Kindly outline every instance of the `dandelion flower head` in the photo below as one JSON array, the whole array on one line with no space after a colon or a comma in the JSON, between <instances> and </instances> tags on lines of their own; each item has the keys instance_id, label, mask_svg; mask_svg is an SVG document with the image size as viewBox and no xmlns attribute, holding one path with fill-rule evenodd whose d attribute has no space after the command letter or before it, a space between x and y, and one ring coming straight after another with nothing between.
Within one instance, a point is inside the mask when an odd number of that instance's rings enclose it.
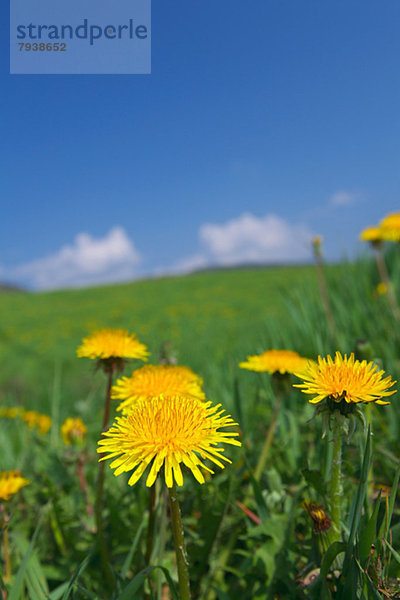
<instances>
[{"instance_id":1,"label":"dandelion flower head","mask_svg":"<svg viewBox=\"0 0 400 600\"><path fill-rule=\"evenodd\" d=\"M30 483L30 481L22 477L21 476L20 471L9 471L0 473L0 500L8 500L22 488Z\"/></svg>"},{"instance_id":2,"label":"dandelion flower head","mask_svg":"<svg viewBox=\"0 0 400 600\"><path fill-rule=\"evenodd\" d=\"M74 418L69 417L65 421L61 427L61 432L63 440L66 445L70 445L72 443L78 444L84 442L87 433L87 429L80 417Z\"/></svg>"},{"instance_id":3,"label":"dandelion flower head","mask_svg":"<svg viewBox=\"0 0 400 600\"><path fill-rule=\"evenodd\" d=\"M23 407L0 407L0 417L8 418L13 419L13 418L22 417L24 411Z\"/></svg>"},{"instance_id":4,"label":"dandelion flower head","mask_svg":"<svg viewBox=\"0 0 400 600\"><path fill-rule=\"evenodd\" d=\"M120 404L117 409L125 414L129 412L134 404L139 400L151 397L156 397L162 394L165 396L191 396L203 401L205 397L202 387L203 382L201 378L190 369L184 366L168 365L146 365L134 371L130 377L121 377L112 388L111 398L123 400Z\"/></svg>"},{"instance_id":5,"label":"dandelion flower head","mask_svg":"<svg viewBox=\"0 0 400 600\"><path fill-rule=\"evenodd\" d=\"M77 356L93 359L107 359L114 358L129 359L127 358L146 360L148 355L147 347L138 340L134 334L130 334L128 331L120 329L103 329L94 332L82 340L82 344L77 348Z\"/></svg>"},{"instance_id":6,"label":"dandelion flower head","mask_svg":"<svg viewBox=\"0 0 400 600\"><path fill-rule=\"evenodd\" d=\"M371 362L355 360L354 354L342 356L340 352L336 352L334 360L329 354L325 359L319 356L317 363L309 364L306 371L296 373L297 377L304 380L302 384L294 384L306 394L315 396L309 401L315 405L327 398L339 403L344 399L347 404L374 402L382 405L390 403L382 399L397 392L389 389L397 382L392 380L390 376L383 379L384 370L378 371L378 366Z\"/></svg>"},{"instance_id":7,"label":"dandelion flower head","mask_svg":"<svg viewBox=\"0 0 400 600\"><path fill-rule=\"evenodd\" d=\"M400 213L393 213L384 218L381 222L380 227L383 234L384 239L396 242L400 242Z\"/></svg>"},{"instance_id":8,"label":"dandelion flower head","mask_svg":"<svg viewBox=\"0 0 400 600\"><path fill-rule=\"evenodd\" d=\"M115 458L110 465L117 477L121 473L133 471L128 481L128 485L134 485L140 478L151 463L146 482L148 488L153 485L160 470L163 466L166 485L172 487L174 479L178 486L184 485L181 464L189 468L198 482L202 484L206 480L200 468L212 473L214 472L201 461L207 459L221 468L231 461L223 455L224 449L218 444L225 443L240 446L240 442L234 438L239 434L235 432L222 432L218 429L237 425L230 415L224 415L220 405L211 406L211 402L200 402L196 399L178 396L167 397L162 396L136 402L127 416L117 417L116 421L99 442L98 453L104 454L99 460Z\"/></svg>"},{"instance_id":9,"label":"dandelion flower head","mask_svg":"<svg viewBox=\"0 0 400 600\"><path fill-rule=\"evenodd\" d=\"M379 295L383 295L387 293L387 286L385 283L381 282L377 285L376 290Z\"/></svg>"},{"instance_id":10,"label":"dandelion flower head","mask_svg":"<svg viewBox=\"0 0 400 600\"><path fill-rule=\"evenodd\" d=\"M30 410L22 413L21 419L28 425L29 429L34 429L36 426L39 432L39 433L43 435L47 433L50 429L52 421L48 415L41 414L34 410Z\"/></svg>"},{"instance_id":11,"label":"dandelion flower head","mask_svg":"<svg viewBox=\"0 0 400 600\"><path fill-rule=\"evenodd\" d=\"M310 361L309 359L300 356L297 352L286 350L282 350L270 349L259 355L248 356L246 362L239 363L239 367L253 371L260 372L278 373L282 374L289 373L293 373L304 370Z\"/></svg>"},{"instance_id":12,"label":"dandelion flower head","mask_svg":"<svg viewBox=\"0 0 400 600\"><path fill-rule=\"evenodd\" d=\"M380 227L370 227L363 230L360 235L360 240L365 241L374 242L378 242L383 240L383 236L382 231Z\"/></svg>"}]
</instances>

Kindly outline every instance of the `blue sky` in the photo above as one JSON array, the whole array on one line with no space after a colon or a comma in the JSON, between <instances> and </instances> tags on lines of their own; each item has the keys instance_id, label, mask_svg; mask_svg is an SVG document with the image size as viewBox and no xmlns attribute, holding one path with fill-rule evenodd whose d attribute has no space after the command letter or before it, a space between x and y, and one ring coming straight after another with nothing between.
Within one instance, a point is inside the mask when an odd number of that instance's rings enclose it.
<instances>
[{"instance_id":1,"label":"blue sky","mask_svg":"<svg viewBox=\"0 0 400 600\"><path fill-rule=\"evenodd\" d=\"M376 223L386 214L400 209L399 143L400 137L400 4L398 0L376 1L330 0L268 0L169 1L152 0L152 75L9 75L9 33L1 37L0 70L2 209L0 244L0 278L36 288L59 287L189 270L193 267L240 262L289 262L309 259L308 240L312 234L323 234L327 258L333 260L358 250L357 235L362 228ZM7 33L9 10L2 2L0 14Z\"/></svg>"}]
</instances>

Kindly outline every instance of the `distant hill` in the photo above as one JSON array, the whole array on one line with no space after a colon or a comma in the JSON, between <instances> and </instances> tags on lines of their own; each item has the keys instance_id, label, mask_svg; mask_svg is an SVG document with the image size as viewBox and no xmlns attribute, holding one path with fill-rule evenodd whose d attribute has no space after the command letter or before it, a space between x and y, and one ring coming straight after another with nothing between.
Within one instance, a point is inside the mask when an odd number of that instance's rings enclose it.
<instances>
[{"instance_id":1,"label":"distant hill","mask_svg":"<svg viewBox=\"0 0 400 600\"><path fill-rule=\"evenodd\" d=\"M5 282L0 282L0 293L25 293L28 291L27 290L21 287L14 284L10 284Z\"/></svg>"}]
</instances>

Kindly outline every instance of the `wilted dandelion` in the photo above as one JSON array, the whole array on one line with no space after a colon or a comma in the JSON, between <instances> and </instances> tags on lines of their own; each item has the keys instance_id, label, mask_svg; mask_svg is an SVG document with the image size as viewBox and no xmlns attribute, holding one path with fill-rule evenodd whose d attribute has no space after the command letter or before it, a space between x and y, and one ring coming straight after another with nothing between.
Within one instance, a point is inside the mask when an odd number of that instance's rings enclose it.
<instances>
[{"instance_id":1,"label":"wilted dandelion","mask_svg":"<svg viewBox=\"0 0 400 600\"><path fill-rule=\"evenodd\" d=\"M396 382L389 377L382 377L386 373L371 362L355 360L354 354L342 356L340 352L336 352L334 360L329 354L325 359L319 356L317 364L309 364L306 370L295 374L304 382L293 386L300 388L304 394L313 396L308 402L320 405L320 409L328 423L333 429L333 447L331 477L331 517L336 539L340 540L340 511L341 489L340 483L342 455L342 432L348 432L348 418L364 418L358 407L359 403L372 403L383 405L390 403L385 399L396 392L390 389ZM319 404L326 400L324 404Z\"/></svg>"},{"instance_id":2,"label":"wilted dandelion","mask_svg":"<svg viewBox=\"0 0 400 600\"><path fill-rule=\"evenodd\" d=\"M134 371L130 377L121 377L113 387L111 393L111 398L123 400L117 408L117 410L127 414L138 400L159 396L162 394L165 396L190 396L201 400L205 400L205 395L202 389L203 380L190 369L184 366L166 365L147 365Z\"/></svg>"},{"instance_id":3,"label":"wilted dandelion","mask_svg":"<svg viewBox=\"0 0 400 600\"><path fill-rule=\"evenodd\" d=\"M322 506L318 505L317 503L305 501L303 504L303 506L312 520L312 528L314 533L320 533L329 530L331 526L331 521Z\"/></svg>"},{"instance_id":4,"label":"wilted dandelion","mask_svg":"<svg viewBox=\"0 0 400 600\"><path fill-rule=\"evenodd\" d=\"M311 520L312 524L312 535L314 542L313 546L318 552L320 556L324 555L328 548L334 540L332 529L332 523L325 510L322 506L314 502L304 501L303 506Z\"/></svg>"},{"instance_id":5,"label":"wilted dandelion","mask_svg":"<svg viewBox=\"0 0 400 600\"><path fill-rule=\"evenodd\" d=\"M151 463L151 467L146 482L146 486L152 486L162 466L164 466L164 474L167 487L172 487L174 479L179 486L183 485L182 464L189 468L199 483L204 483L205 480L200 468L213 473L201 460L208 459L221 468L231 461L223 455L224 449L218 444L225 443L240 446L240 442L234 438L239 434L235 432L220 432L220 428L237 425L229 415L223 416L224 410L220 409L221 405L212 406L211 402L200 403L197 399L179 396L164 396L136 402L126 417L117 417L114 425L104 435L105 439L100 440L98 452L107 454L100 459L116 458L110 466L115 469L116 476L124 472L133 471L128 481L129 486L136 483Z\"/></svg>"},{"instance_id":6,"label":"wilted dandelion","mask_svg":"<svg viewBox=\"0 0 400 600\"><path fill-rule=\"evenodd\" d=\"M73 418L69 417L65 421L61 427L61 432L63 440L66 445L77 444L82 444L86 438L87 429L80 417Z\"/></svg>"}]
</instances>

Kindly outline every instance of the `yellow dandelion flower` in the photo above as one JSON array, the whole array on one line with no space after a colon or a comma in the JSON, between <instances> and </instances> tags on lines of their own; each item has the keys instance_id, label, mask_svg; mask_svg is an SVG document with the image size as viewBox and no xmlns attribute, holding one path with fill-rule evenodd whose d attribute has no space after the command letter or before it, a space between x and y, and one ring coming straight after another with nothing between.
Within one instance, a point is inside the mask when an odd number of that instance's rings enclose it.
<instances>
[{"instance_id":1,"label":"yellow dandelion flower","mask_svg":"<svg viewBox=\"0 0 400 600\"><path fill-rule=\"evenodd\" d=\"M124 472L133 471L127 484L133 485L139 480L148 466L152 463L146 482L148 488L153 485L163 464L166 484L170 489L174 479L179 487L183 484L181 462L189 468L198 482L202 484L205 480L200 468L213 473L201 460L208 459L221 468L225 466L222 461L232 462L223 455L224 449L218 445L224 443L240 446L240 442L234 438L239 434L235 432L219 432L220 428L237 425L229 415L223 416L224 410L220 409L221 405L212 406L210 402L200 402L196 399L178 396L160 397L137 401L128 415L124 417L118 417L111 428L103 434L106 438L99 441L98 453L108 453L99 459L115 458L110 467L116 469L114 474L117 476Z\"/></svg>"},{"instance_id":2,"label":"yellow dandelion flower","mask_svg":"<svg viewBox=\"0 0 400 600\"><path fill-rule=\"evenodd\" d=\"M111 398L123 400L117 409L125 414L130 411L132 407L138 400L150 397L156 397L162 394L165 396L192 396L201 400L205 400L205 395L201 388L203 382L201 378L190 369L184 366L166 365L147 365L134 371L130 377L124 377L120 378L112 389Z\"/></svg>"},{"instance_id":3,"label":"yellow dandelion flower","mask_svg":"<svg viewBox=\"0 0 400 600\"><path fill-rule=\"evenodd\" d=\"M146 360L149 353L146 346L139 341L134 334L129 334L129 331L118 329L103 329L94 332L83 340L77 351L77 356L93 359L104 359L117 358L126 359L128 358Z\"/></svg>"},{"instance_id":4,"label":"yellow dandelion flower","mask_svg":"<svg viewBox=\"0 0 400 600\"><path fill-rule=\"evenodd\" d=\"M318 363L308 365L307 370L295 375L303 379L303 383L293 385L299 388L306 394L315 395L309 402L316 404L327 398L339 403L344 399L348 404L374 402L382 405L390 403L381 399L394 394L396 390L388 390L397 382L392 380L390 376L383 379L384 370L377 371L378 366L371 362L355 360L354 354L342 357L341 352L336 352L334 361L329 354L326 358L318 357Z\"/></svg>"},{"instance_id":5,"label":"yellow dandelion flower","mask_svg":"<svg viewBox=\"0 0 400 600\"><path fill-rule=\"evenodd\" d=\"M323 237L320 235L315 235L312 239L312 245L316 247L320 247L321 246L323 241Z\"/></svg>"},{"instance_id":6,"label":"yellow dandelion flower","mask_svg":"<svg viewBox=\"0 0 400 600\"><path fill-rule=\"evenodd\" d=\"M400 213L393 213L384 218L381 222L380 226L384 239L396 242L400 242Z\"/></svg>"},{"instance_id":7,"label":"yellow dandelion flower","mask_svg":"<svg viewBox=\"0 0 400 600\"><path fill-rule=\"evenodd\" d=\"M239 367L245 369L258 372L281 373L279 374L289 373L293 373L304 370L311 361L308 359L300 356L297 352L286 350L282 350L270 349L259 355L249 356L247 358L247 362L243 362L239 363Z\"/></svg>"},{"instance_id":8,"label":"yellow dandelion flower","mask_svg":"<svg viewBox=\"0 0 400 600\"><path fill-rule=\"evenodd\" d=\"M16 418L23 415L24 411L25 410L21 407L13 407L7 409L6 412L5 416L8 418Z\"/></svg>"},{"instance_id":9,"label":"yellow dandelion flower","mask_svg":"<svg viewBox=\"0 0 400 600\"><path fill-rule=\"evenodd\" d=\"M61 427L61 432L63 440L66 445L70 445L72 443L83 443L86 437L87 429L80 417L74 418L69 417L65 421Z\"/></svg>"},{"instance_id":10,"label":"yellow dandelion flower","mask_svg":"<svg viewBox=\"0 0 400 600\"><path fill-rule=\"evenodd\" d=\"M381 282L377 285L376 290L376 291L379 295L383 295L387 293L388 289L386 284L382 282Z\"/></svg>"},{"instance_id":11,"label":"yellow dandelion flower","mask_svg":"<svg viewBox=\"0 0 400 600\"><path fill-rule=\"evenodd\" d=\"M22 420L28 425L29 429L33 429L36 425L38 416L39 416L37 412L32 410L28 410L30 411L25 411L25 412L22 416Z\"/></svg>"},{"instance_id":12,"label":"yellow dandelion flower","mask_svg":"<svg viewBox=\"0 0 400 600\"><path fill-rule=\"evenodd\" d=\"M19 471L9 471L0 473L0 500L8 500L22 488L30 483L30 481L22 477Z\"/></svg>"},{"instance_id":13,"label":"yellow dandelion flower","mask_svg":"<svg viewBox=\"0 0 400 600\"><path fill-rule=\"evenodd\" d=\"M48 416L43 414L39 414L37 417L36 424L38 428L39 433L43 435L47 433L50 429L51 427L52 421L51 417Z\"/></svg>"},{"instance_id":14,"label":"yellow dandelion flower","mask_svg":"<svg viewBox=\"0 0 400 600\"><path fill-rule=\"evenodd\" d=\"M383 240L383 238L382 231L380 227L370 227L363 230L360 235L360 240L365 241L374 242L378 242Z\"/></svg>"},{"instance_id":15,"label":"yellow dandelion flower","mask_svg":"<svg viewBox=\"0 0 400 600\"><path fill-rule=\"evenodd\" d=\"M51 426L52 421L50 417L46 415L41 414L34 410L25 411L22 415L22 420L28 425L29 429L34 429L36 426L40 434L46 434L49 430Z\"/></svg>"}]
</instances>

